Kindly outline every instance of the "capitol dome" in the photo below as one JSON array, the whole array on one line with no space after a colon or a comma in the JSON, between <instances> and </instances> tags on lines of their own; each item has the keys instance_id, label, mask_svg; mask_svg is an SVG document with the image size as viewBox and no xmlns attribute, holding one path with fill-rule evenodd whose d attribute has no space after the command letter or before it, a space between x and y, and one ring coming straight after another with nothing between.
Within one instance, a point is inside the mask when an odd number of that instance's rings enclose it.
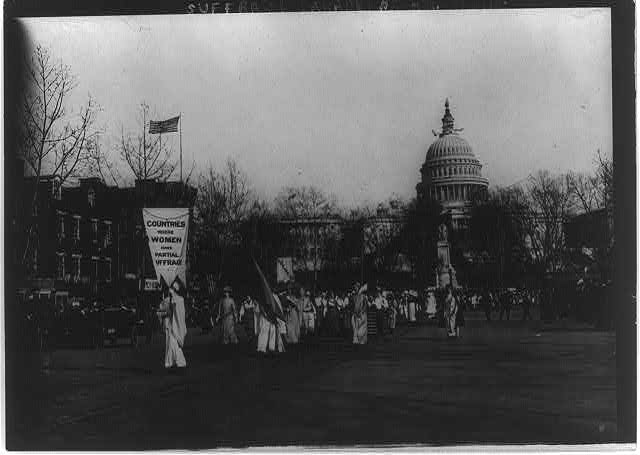
<instances>
[{"instance_id":1,"label":"capitol dome","mask_svg":"<svg viewBox=\"0 0 640 455\"><path fill-rule=\"evenodd\" d=\"M449 108L448 98L445 102L445 113L442 119L442 129L438 137L428 148L425 161L421 169L422 180L416 187L419 199L431 199L440 202L445 210L450 212L455 225L458 220L463 223L473 195L480 191L486 191L489 181L481 175L482 164L474 155L472 148L466 140L458 134L462 131L454 128L454 119Z\"/></svg>"},{"instance_id":2,"label":"capitol dome","mask_svg":"<svg viewBox=\"0 0 640 455\"><path fill-rule=\"evenodd\" d=\"M466 140L455 134L447 134L449 135L442 136L435 141L429 146L426 157L426 161L429 161L438 158L453 156L467 156L474 157L471 146L469 144Z\"/></svg>"}]
</instances>

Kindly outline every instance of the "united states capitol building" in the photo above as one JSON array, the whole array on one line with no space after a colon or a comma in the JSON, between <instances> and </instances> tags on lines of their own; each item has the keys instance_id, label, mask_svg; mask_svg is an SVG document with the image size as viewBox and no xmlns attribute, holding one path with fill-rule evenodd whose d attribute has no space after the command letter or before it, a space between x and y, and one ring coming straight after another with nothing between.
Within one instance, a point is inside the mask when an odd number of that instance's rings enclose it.
<instances>
[{"instance_id":1,"label":"united states capitol building","mask_svg":"<svg viewBox=\"0 0 640 455\"><path fill-rule=\"evenodd\" d=\"M405 245L412 231L406 231L407 215L403 209L393 213L377 214L358 220L351 220L339 217L286 220L278 219L276 231L282 236L273 248L279 264L291 264L286 267L298 276L311 273L314 280L322 275L332 275L331 280L335 281L355 271L360 279L380 267L389 271L406 273L416 277L415 265L409 258L416 255L415 251L409 251ZM430 217L445 219L449 228L461 235L468 231L473 199L487 192L488 180L482 176L482 165L475 155L469 143L459 134L461 130L455 129L454 120L447 99L440 133L435 141L428 146L424 164L420 168L421 180L416 186L418 203L437 201L442 207L442 213L430 213ZM452 247L465 249L460 240L466 236L456 235ZM432 247L435 252L436 247L434 239ZM425 250L419 254L429 254ZM392 250L397 254L390 254Z\"/></svg>"},{"instance_id":2,"label":"united states capitol building","mask_svg":"<svg viewBox=\"0 0 640 455\"><path fill-rule=\"evenodd\" d=\"M448 98L445 102L445 111L442 121L442 129L437 138L428 148L425 161L420 170L421 174L421 182L416 185L417 195L419 200L431 199L439 202L450 217L453 230L467 227L470 205L474 196L487 190L489 181L481 175L482 165L475 156L469 143L459 135L460 130L455 129L454 118L451 113Z\"/></svg>"}]
</instances>

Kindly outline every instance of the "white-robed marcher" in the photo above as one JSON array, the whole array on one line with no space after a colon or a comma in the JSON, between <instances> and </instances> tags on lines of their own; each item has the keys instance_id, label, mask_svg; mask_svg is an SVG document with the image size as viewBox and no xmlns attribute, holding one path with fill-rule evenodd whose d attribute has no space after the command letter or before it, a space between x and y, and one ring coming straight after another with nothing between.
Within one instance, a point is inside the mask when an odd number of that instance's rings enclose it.
<instances>
[{"instance_id":1,"label":"white-robed marcher","mask_svg":"<svg viewBox=\"0 0 640 455\"><path fill-rule=\"evenodd\" d=\"M231 296L232 290L231 286L225 286L223 293L224 295L219 304L219 311L218 318L216 318L222 322L222 340L223 344L237 344L238 340L236 334L236 330L235 326L237 321L235 302Z\"/></svg>"},{"instance_id":2,"label":"white-robed marcher","mask_svg":"<svg viewBox=\"0 0 640 455\"><path fill-rule=\"evenodd\" d=\"M303 317L303 327L306 333L314 333L315 329L315 323L316 309L313 303L309 297L306 297L303 301L302 311Z\"/></svg>"},{"instance_id":3,"label":"white-robed marcher","mask_svg":"<svg viewBox=\"0 0 640 455\"><path fill-rule=\"evenodd\" d=\"M301 311L303 295L298 299L292 296L286 296L287 302L285 314L286 314L286 340L288 344L295 344L299 343L301 330L302 315L302 311ZM274 295L280 305L281 303L278 296L274 294ZM303 289L300 294L304 294Z\"/></svg>"},{"instance_id":4,"label":"white-robed marcher","mask_svg":"<svg viewBox=\"0 0 640 455\"><path fill-rule=\"evenodd\" d=\"M260 305L256 305L254 311L254 327L257 338L257 351L262 353L271 352L285 352L284 343L281 336L286 333L286 323L277 318L273 322L264 312ZM273 297L279 302L277 295Z\"/></svg>"},{"instance_id":5,"label":"white-robed marcher","mask_svg":"<svg viewBox=\"0 0 640 455\"><path fill-rule=\"evenodd\" d=\"M433 292L429 292L427 299L427 303L426 312L429 319L435 318L437 311L436 299L435 296Z\"/></svg>"},{"instance_id":6,"label":"white-robed marcher","mask_svg":"<svg viewBox=\"0 0 640 455\"><path fill-rule=\"evenodd\" d=\"M165 368L178 367L186 367L186 360L182 350L187 331L185 319L185 313L184 300L177 292L178 283L174 283L170 289L168 297L164 299L160 307L159 315L163 318L163 326L165 333Z\"/></svg>"},{"instance_id":7,"label":"white-robed marcher","mask_svg":"<svg viewBox=\"0 0 640 455\"><path fill-rule=\"evenodd\" d=\"M416 304L415 297L411 291L410 291L406 293L406 294L408 313L408 320L411 322L416 322Z\"/></svg>"},{"instance_id":8,"label":"white-robed marcher","mask_svg":"<svg viewBox=\"0 0 640 455\"><path fill-rule=\"evenodd\" d=\"M367 285L365 283L358 291L354 298L354 302L353 313L351 319L353 334L353 344L367 344L367 305L365 299L364 293L367 289Z\"/></svg>"}]
</instances>

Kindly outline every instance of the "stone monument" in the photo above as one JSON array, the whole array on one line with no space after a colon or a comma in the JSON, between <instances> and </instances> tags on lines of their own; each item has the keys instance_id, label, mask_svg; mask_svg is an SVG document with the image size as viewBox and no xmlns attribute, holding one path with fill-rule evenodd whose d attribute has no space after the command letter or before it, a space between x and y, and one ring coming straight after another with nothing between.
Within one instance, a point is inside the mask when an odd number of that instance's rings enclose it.
<instances>
[{"instance_id":1,"label":"stone monument","mask_svg":"<svg viewBox=\"0 0 640 455\"><path fill-rule=\"evenodd\" d=\"M450 261L450 245L448 241L448 232L447 227L444 223L439 226L438 231L437 254L438 252L438 269L436 275L437 287L443 288L450 284L454 287L457 287L456 273Z\"/></svg>"}]
</instances>

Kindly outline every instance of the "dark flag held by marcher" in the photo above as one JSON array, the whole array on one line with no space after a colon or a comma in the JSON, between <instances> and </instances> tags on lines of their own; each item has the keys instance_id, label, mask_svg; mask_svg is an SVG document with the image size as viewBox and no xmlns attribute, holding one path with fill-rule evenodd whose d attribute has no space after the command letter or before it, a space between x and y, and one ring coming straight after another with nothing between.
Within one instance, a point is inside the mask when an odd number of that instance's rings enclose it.
<instances>
[{"instance_id":1,"label":"dark flag held by marcher","mask_svg":"<svg viewBox=\"0 0 640 455\"><path fill-rule=\"evenodd\" d=\"M264 295L264 299L257 299L261 310L263 310L268 319L275 323L276 319L277 318L285 321L283 310L277 300L275 299L267 281L255 259L253 261L259 275L262 289Z\"/></svg>"},{"instance_id":2,"label":"dark flag held by marcher","mask_svg":"<svg viewBox=\"0 0 640 455\"><path fill-rule=\"evenodd\" d=\"M162 121L150 121L149 126L149 134L160 134L165 133L178 132L178 123L180 119L180 116L178 116Z\"/></svg>"}]
</instances>

